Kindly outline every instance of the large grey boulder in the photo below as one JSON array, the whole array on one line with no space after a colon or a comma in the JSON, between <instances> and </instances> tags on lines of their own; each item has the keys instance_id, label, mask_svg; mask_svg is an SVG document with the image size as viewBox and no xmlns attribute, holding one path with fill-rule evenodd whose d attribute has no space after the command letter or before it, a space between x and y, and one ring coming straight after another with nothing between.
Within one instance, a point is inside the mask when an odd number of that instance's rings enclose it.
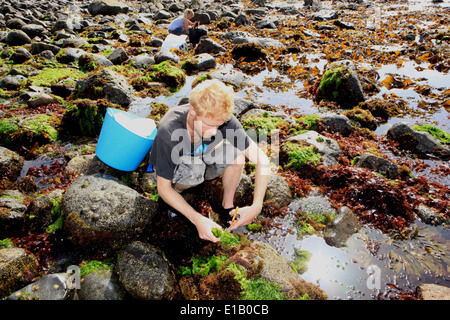
<instances>
[{"instance_id":1,"label":"large grey boulder","mask_svg":"<svg viewBox=\"0 0 450 320\"><path fill-rule=\"evenodd\" d=\"M82 98L94 98L99 99L103 97L113 103L123 106L129 106L134 99L134 89L127 81L125 77L109 69L104 68L100 73L93 72L85 79L77 82L77 87ZM94 88L99 87L103 88L102 93L95 92ZM109 60L105 58L108 62L112 64Z\"/></svg>"},{"instance_id":2,"label":"large grey boulder","mask_svg":"<svg viewBox=\"0 0 450 320\"><path fill-rule=\"evenodd\" d=\"M323 125L332 132L338 132L345 136L347 136L353 132L354 130L353 126L351 124L350 120L345 116L341 114L330 113L327 113L320 115L321 119L320 120Z\"/></svg>"},{"instance_id":3,"label":"large grey boulder","mask_svg":"<svg viewBox=\"0 0 450 320\"><path fill-rule=\"evenodd\" d=\"M167 298L174 288L175 284L175 275L172 270L171 266L164 253L160 250L152 245L137 241L127 246L120 254L115 270L119 277L120 281L126 290L133 298L143 300L159 300Z\"/></svg>"},{"instance_id":4,"label":"large grey boulder","mask_svg":"<svg viewBox=\"0 0 450 320\"><path fill-rule=\"evenodd\" d=\"M226 51L226 49L221 45L217 42L212 39L207 37L203 37L197 45L195 49L195 54L207 53L211 54L215 54Z\"/></svg>"},{"instance_id":5,"label":"large grey boulder","mask_svg":"<svg viewBox=\"0 0 450 320\"><path fill-rule=\"evenodd\" d=\"M3 239L9 236L13 233L18 231L24 226L25 218L25 212L27 209L25 202L27 197L18 190L5 190L0 193L0 239Z\"/></svg>"},{"instance_id":6,"label":"large grey boulder","mask_svg":"<svg viewBox=\"0 0 450 320\"><path fill-rule=\"evenodd\" d=\"M31 43L31 39L24 31L20 30L14 30L10 32L9 32L7 36L6 37L6 43L11 46L20 46L22 45Z\"/></svg>"},{"instance_id":7,"label":"large grey boulder","mask_svg":"<svg viewBox=\"0 0 450 320\"><path fill-rule=\"evenodd\" d=\"M114 177L103 174L95 174L78 178L67 190L61 205L61 210L63 215L65 226L72 235L74 242L82 244L114 240L119 242L136 238L140 233L151 221L156 211L156 202L143 196L136 191L127 186Z\"/></svg>"},{"instance_id":8,"label":"large grey boulder","mask_svg":"<svg viewBox=\"0 0 450 320\"><path fill-rule=\"evenodd\" d=\"M270 176L268 185L265 196L265 201L266 201L275 207L280 208L287 206L291 203L292 199L292 195L289 186L283 177L274 174Z\"/></svg>"},{"instance_id":9,"label":"large grey boulder","mask_svg":"<svg viewBox=\"0 0 450 320\"><path fill-rule=\"evenodd\" d=\"M24 158L17 153L7 148L0 146L0 173L1 179L7 178L11 181L15 181L19 176L24 163Z\"/></svg>"},{"instance_id":10,"label":"large grey boulder","mask_svg":"<svg viewBox=\"0 0 450 320\"><path fill-rule=\"evenodd\" d=\"M83 55L87 53L85 50L78 48L65 48L60 52L56 58L59 62L67 64L74 62Z\"/></svg>"},{"instance_id":11,"label":"large grey boulder","mask_svg":"<svg viewBox=\"0 0 450 320\"><path fill-rule=\"evenodd\" d=\"M123 300L127 298L127 294L121 283L120 283L116 274L112 270L106 269L108 270L96 270L93 272L89 273L81 279L81 288L78 293L78 298L81 300Z\"/></svg>"},{"instance_id":12,"label":"large grey boulder","mask_svg":"<svg viewBox=\"0 0 450 320\"><path fill-rule=\"evenodd\" d=\"M396 178L399 173L398 166L387 159L382 157L376 156L370 153L362 153L358 158L355 164L357 166L373 170L382 174L389 178Z\"/></svg>"},{"instance_id":13,"label":"large grey boulder","mask_svg":"<svg viewBox=\"0 0 450 320\"><path fill-rule=\"evenodd\" d=\"M33 42L31 45L31 47L30 52L33 54L38 54L44 51L49 50L56 56L61 49L59 46L43 42Z\"/></svg>"},{"instance_id":14,"label":"large grey boulder","mask_svg":"<svg viewBox=\"0 0 450 320\"><path fill-rule=\"evenodd\" d=\"M207 53L201 53L203 54L196 55L191 58L187 60L183 63L182 68L188 72L193 72L204 71L206 70L215 68L217 64L215 58L209 54Z\"/></svg>"},{"instance_id":15,"label":"large grey boulder","mask_svg":"<svg viewBox=\"0 0 450 320\"><path fill-rule=\"evenodd\" d=\"M135 67L145 69L155 64L155 58L146 53L141 55L131 57L131 61L137 66Z\"/></svg>"},{"instance_id":16,"label":"large grey boulder","mask_svg":"<svg viewBox=\"0 0 450 320\"><path fill-rule=\"evenodd\" d=\"M107 59L111 61L114 65L119 65L129 59L129 57L123 47L118 47L109 55L108 55Z\"/></svg>"},{"instance_id":17,"label":"large grey boulder","mask_svg":"<svg viewBox=\"0 0 450 320\"><path fill-rule=\"evenodd\" d=\"M116 15L120 13L128 13L129 9L128 5L122 2L115 0L96 0L98 1L94 1L89 4L88 9L89 13L93 15Z\"/></svg>"},{"instance_id":18,"label":"large grey boulder","mask_svg":"<svg viewBox=\"0 0 450 320\"><path fill-rule=\"evenodd\" d=\"M33 254L28 254L24 248L5 248L0 250L0 297L4 296L20 288L21 284L24 282L24 278L30 279L38 274L38 268L39 264L36 258Z\"/></svg>"},{"instance_id":19,"label":"large grey boulder","mask_svg":"<svg viewBox=\"0 0 450 320\"><path fill-rule=\"evenodd\" d=\"M332 63L327 66L319 86L319 93L317 98L319 101L323 99L329 101L334 101L342 107L347 108L353 107L366 100L366 98L364 93L353 61L349 60L343 60L341 61L337 61Z\"/></svg>"},{"instance_id":20,"label":"large grey boulder","mask_svg":"<svg viewBox=\"0 0 450 320\"><path fill-rule=\"evenodd\" d=\"M450 147L441 143L440 141L427 132L415 130L413 123L404 122L400 122L393 125L387 132L387 137L399 143L399 147L410 151L416 154L425 155L430 155L446 160L450 159Z\"/></svg>"},{"instance_id":21,"label":"large grey boulder","mask_svg":"<svg viewBox=\"0 0 450 320\"><path fill-rule=\"evenodd\" d=\"M67 300L74 291L68 282L70 278L67 273L58 273L54 274L49 274L44 276L37 281L32 283L8 296L7 300Z\"/></svg>"},{"instance_id":22,"label":"large grey boulder","mask_svg":"<svg viewBox=\"0 0 450 320\"><path fill-rule=\"evenodd\" d=\"M217 79L223 81L224 83L232 85L233 87L237 89L241 89L245 87L250 79L247 75L240 71L229 68L224 68L222 69L218 69L208 73L208 76L213 79Z\"/></svg>"},{"instance_id":23,"label":"large grey boulder","mask_svg":"<svg viewBox=\"0 0 450 320\"><path fill-rule=\"evenodd\" d=\"M268 47L283 48L286 46L278 40L274 39L257 37L237 37L233 39L233 44L253 43L256 44L263 45L261 46Z\"/></svg>"},{"instance_id":24,"label":"large grey boulder","mask_svg":"<svg viewBox=\"0 0 450 320\"><path fill-rule=\"evenodd\" d=\"M27 79L25 76L21 75L8 75L1 79L0 82L0 87L3 88L7 90L18 90L26 84Z\"/></svg>"}]
</instances>

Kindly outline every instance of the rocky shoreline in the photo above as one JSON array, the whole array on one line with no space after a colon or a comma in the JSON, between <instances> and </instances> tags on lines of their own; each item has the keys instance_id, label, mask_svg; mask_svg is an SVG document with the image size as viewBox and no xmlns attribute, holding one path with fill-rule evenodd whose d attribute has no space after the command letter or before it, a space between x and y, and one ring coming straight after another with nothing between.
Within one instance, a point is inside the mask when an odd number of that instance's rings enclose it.
<instances>
[{"instance_id":1,"label":"rocky shoreline","mask_svg":"<svg viewBox=\"0 0 450 320\"><path fill-rule=\"evenodd\" d=\"M266 194L264 211L254 228L271 228L272 218L283 215L288 206L295 206L299 233L323 235L328 245L339 247L366 222L383 231L404 230L416 217L426 223L447 228L450 219L448 187L412 175L407 159L416 158L450 160L450 134L431 125L416 126L401 121L390 127L385 135L377 137L373 132L380 123L405 111L402 103L394 99L372 99L381 83L371 72L358 68L358 57L349 48L336 57L329 53L329 62L322 75L312 68L289 65L293 54L299 62L301 54L318 47L326 51L324 38L330 31L355 30L362 33L376 31L343 18L345 14L364 16L376 3L306 1L300 4L263 1L218 2L137 1L122 3L113 0L40 2L4 0L0 12L0 167L1 177L0 218L0 298L53 300L192 299L328 299L318 285L303 281L295 269L268 244L248 240L245 235L250 229L239 235L226 234L219 244L207 244L198 239L194 228L182 218L172 222L161 211L153 174L146 171L146 162L132 173L119 172L102 163L95 155L95 145L107 107L126 110L140 97L155 97L176 92L186 84L186 75L198 75L192 85L209 78L217 78L234 87L236 91L252 88L252 75L268 68L276 68L308 83L303 93L327 111L316 115L293 115L281 106L263 104L236 97L235 112L245 129L263 133L278 132L280 144L276 154L267 146L267 154L278 160ZM196 10L195 18L208 33L197 45L181 50L159 51L168 32L163 28L170 20L185 9L186 5ZM409 43L411 56L435 57L434 68L446 73L449 67L448 33L438 29L420 33L421 43ZM214 217L214 205L220 202L220 181L211 181L203 188L187 193L186 197L202 214ZM245 206L252 191L252 166L248 163L239 186L236 204ZM168 107L154 102L149 116L158 121ZM435 299L424 284L409 299ZM449 288L431 286L432 292L440 292L438 299L449 299ZM43 166L26 168L24 163L42 158ZM265 290L262 296L250 289L257 286ZM437 168L448 176L448 165ZM382 59L399 59L389 54ZM388 148L392 158L382 151ZM400 85L392 79L390 85Z\"/></svg>"}]
</instances>

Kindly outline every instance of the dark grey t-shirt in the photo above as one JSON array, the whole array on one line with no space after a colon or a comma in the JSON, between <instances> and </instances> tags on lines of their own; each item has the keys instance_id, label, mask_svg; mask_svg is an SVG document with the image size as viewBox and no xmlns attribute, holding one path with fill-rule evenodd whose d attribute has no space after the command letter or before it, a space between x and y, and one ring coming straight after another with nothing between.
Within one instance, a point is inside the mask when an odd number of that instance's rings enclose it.
<instances>
[{"instance_id":1,"label":"dark grey t-shirt","mask_svg":"<svg viewBox=\"0 0 450 320\"><path fill-rule=\"evenodd\" d=\"M245 150L250 144L250 138L244 130L240 122L233 116L218 128L217 134L210 139L203 139L193 144L190 139L186 124L187 115L189 110L189 105L184 105L171 108L161 120L159 124L158 129L151 151L149 161L156 171L157 175L169 180L172 180L174 172L180 156L187 155L194 157L201 157L202 154L212 149L217 144L224 139L228 140L234 147L241 151Z\"/></svg>"}]
</instances>

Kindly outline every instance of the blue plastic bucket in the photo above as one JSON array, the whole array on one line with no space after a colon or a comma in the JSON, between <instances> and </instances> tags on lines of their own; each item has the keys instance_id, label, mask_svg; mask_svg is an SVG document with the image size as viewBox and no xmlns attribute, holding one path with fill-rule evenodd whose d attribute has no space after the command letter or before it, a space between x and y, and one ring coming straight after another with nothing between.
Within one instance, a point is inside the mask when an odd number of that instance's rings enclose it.
<instances>
[{"instance_id":1,"label":"blue plastic bucket","mask_svg":"<svg viewBox=\"0 0 450 320\"><path fill-rule=\"evenodd\" d=\"M155 123L152 119L142 118L124 111L108 107L106 113L96 148L96 155L102 162L115 169L123 171L134 171L140 165L151 148L157 131Z\"/></svg>"}]
</instances>

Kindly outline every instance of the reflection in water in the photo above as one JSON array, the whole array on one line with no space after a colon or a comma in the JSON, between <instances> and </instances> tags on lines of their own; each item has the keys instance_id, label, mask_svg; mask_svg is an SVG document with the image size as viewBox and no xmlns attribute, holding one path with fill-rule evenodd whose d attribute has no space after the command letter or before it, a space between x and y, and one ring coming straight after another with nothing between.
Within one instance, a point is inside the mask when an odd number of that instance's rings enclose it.
<instances>
[{"instance_id":1,"label":"reflection in water","mask_svg":"<svg viewBox=\"0 0 450 320\"><path fill-rule=\"evenodd\" d=\"M328 295L330 299L356 299L363 300L380 298L384 299L397 298L392 291L393 286L401 288L402 292L414 291L416 286L422 283L434 283L444 285L448 285L450 269L450 258L445 254L449 252L450 244L450 235L441 227L432 227L417 221L407 233L388 235L366 226L347 240L346 245L340 248L329 246L320 235L315 235L299 238L295 232L286 232L294 223L293 214L289 214L284 218L276 221L281 227L276 230L271 230L264 234L252 234L247 237L271 244L285 259L294 260L295 250L304 250L312 253L306 270L300 277L305 280L319 285ZM375 275L379 275L379 279L374 279ZM374 275L373 270L379 270Z\"/></svg>"}]
</instances>

